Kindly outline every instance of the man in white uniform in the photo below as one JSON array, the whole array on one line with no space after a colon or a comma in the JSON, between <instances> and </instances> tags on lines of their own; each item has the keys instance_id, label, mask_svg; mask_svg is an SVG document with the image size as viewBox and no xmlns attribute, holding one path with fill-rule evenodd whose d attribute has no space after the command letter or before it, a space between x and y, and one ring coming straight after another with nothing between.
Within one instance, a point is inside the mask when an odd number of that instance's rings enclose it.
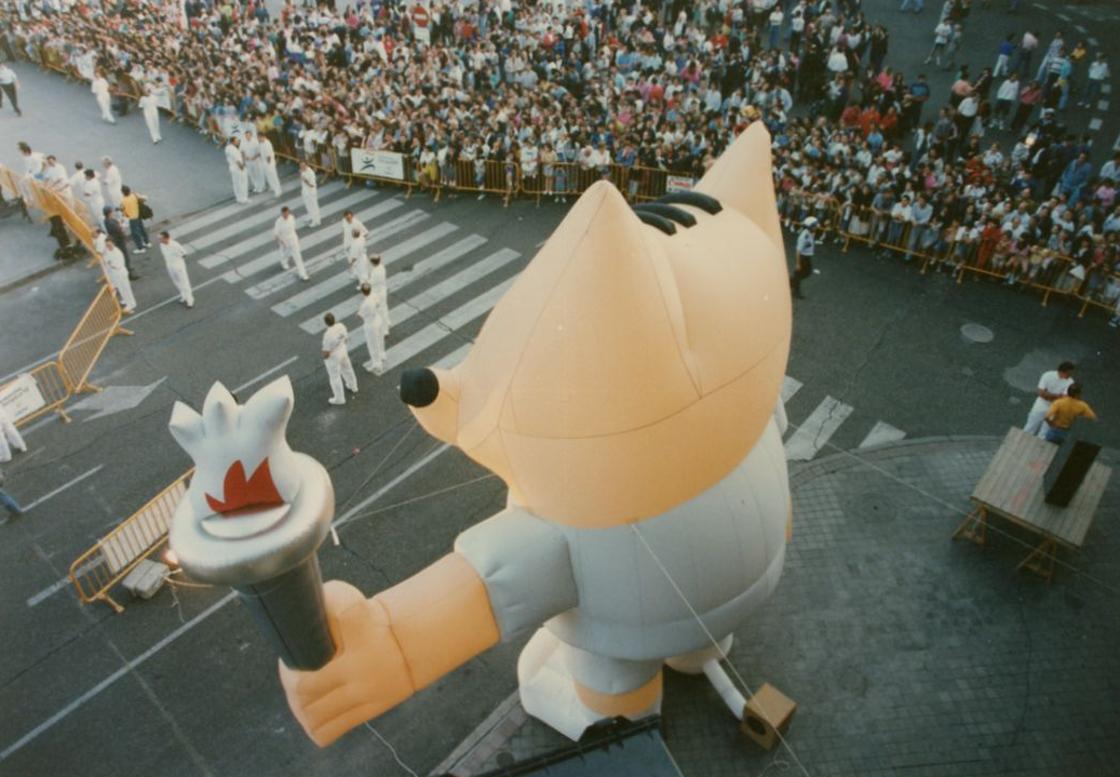
<instances>
[{"instance_id":1,"label":"man in white uniform","mask_svg":"<svg viewBox=\"0 0 1120 777\"><path fill-rule=\"evenodd\" d=\"M0 404L0 464L12 460L11 448L21 452L27 452L27 445L15 425L14 421L4 406Z\"/></svg>"},{"instance_id":2,"label":"man in white uniform","mask_svg":"<svg viewBox=\"0 0 1120 777\"><path fill-rule=\"evenodd\" d=\"M225 155L232 181L233 190L236 202L244 204L249 203L248 192L248 180L245 161L237 138L231 138L225 149Z\"/></svg>"},{"instance_id":3,"label":"man in white uniform","mask_svg":"<svg viewBox=\"0 0 1120 777\"><path fill-rule=\"evenodd\" d=\"M139 105L153 144L158 144L162 139L159 127L159 110L157 100L150 89L145 89L144 94L139 101Z\"/></svg>"},{"instance_id":4,"label":"man in white uniform","mask_svg":"<svg viewBox=\"0 0 1120 777\"><path fill-rule=\"evenodd\" d=\"M18 147L23 158L26 175L34 177L40 174L45 161L45 155L41 152L33 151L31 147L25 142L19 142Z\"/></svg>"},{"instance_id":5,"label":"man in white uniform","mask_svg":"<svg viewBox=\"0 0 1120 777\"><path fill-rule=\"evenodd\" d=\"M1070 385L1074 383L1072 376L1075 366L1072 362L1063 361L1056 370L1045 371L1041 376L1037 388L1037 397L1028 415L1024 429L1028 434L1044 437L1045 427L1042 423L1049 411L1053 401L1065 395Z\"/></svg>"},{"instance_id":6,"label":"man in white uniform","mask_svg":"<svg viewBox=\"0 0 1120 777\"><path fill-rule=\"evenodd\" d=\"M108 204L116 210L120 209L123 198L123 193L121 189L122 183L122 177L118 167L112 161L109 157L103 157L102 160L104 171L102 174L102 180L105 190L105 198Z\"/></svg>"},{"instance_id":7,"label":"man in white uniform","mask_svg":"<svg viewBox=\"0 0 1120 777\"><path fill-rule=\"evenodd\" d=\"M110 238L106 238L102 258L105 264L107 278L120 297L123 313L130 314L135 310L137 304L131 288L128 271L123 254Z\"/></svg>"},{"instance_id":8,"label":"man in white uniform","mask_svg":"<svg viewBox=\"0 0 1120 777\"><path fill-rule=\"evenodd\" d=\"M351 230L349 244L347 248L347 259L351 273L355 280L358 290L369 280L370 263L367 259L366 239L359 229L355 228Z\"/></svg>"},{"instance_id":9,"label":"man in white uniform","mask_svg":"<svg viewBox=\"0 0 1120 777\"><path fill-rule=\"evenodd\" d=\"M348 339L348 331L344 324L337 323L332 313L328 313L323 317L327 328L323 337L321 351L328 374L332 393L329 404L344 405L346 401L343 385L354 393L358 392L357 380L348 353L347 343Z\"/></svg>"},{"instance_id":10,"label":"man in white uniform","mask_svg":"<svg viewBox=\"0 0 1120 777\"><path fill-rule=\"evenodd\" d=\"M308 215L310 227L318 227L321 222L320 212L317 195L317 183L315 171L305 162L300 162L300 171L301 196Z\"/></svg>"},{"instance_id":11,"label":"man in white uniform","mask_svg":"<svg viewBox=\"0 0 1120 777\"><path fill-rule=\"evenodd\" d=\"M372 290L372 295L378 299L378 304L384 318L386 335L390 327L387 280L386 271L380 254L375 254L369 257L369 267L363 282L368 283Z\"/></svg>"},{"instance_id":12,"label":"man in white uniform","mask_svg":"<svg viewBox=\"0 0 1120 777\"><path fill-rule=\"evenodd\" d=\"M363 299L356 313L363 323L363 330L370 358L363 366L366 371L379 375L383 374L385 366L385 339L388 332L388 323L382 313L381 301L372 292L372 288L367 282L361 285Z\"/></svg>"},{"instance_id":13,"label":"man in white uniform","mask_svg":"<svg viewBox=\"0 0 1120 777\"><path fill-rule=\"evenodd\" d=\"M112 114L111 109L111 100L109 83L99 71L91 83L91 91L94 95L100 110L102 119L111 124L115 124L115 119Z\"/></svg>"},{"instance_id":14,"label":"man in white uniform","mask_svg":"<svg viewBox=\"0 0 1120 777\"><path fill-rule=\"evenodd\" d=\"M247 168L250 190L254 194L263 192L265 188L264 171L260 154L260 144L252 130L247 129L244 133L240 146Z\"/></svg>"},{"instance_id":15,"label":"man in white uniform","mask_svg":"<svg viewBox=\"0 0 1120 777\"><path fill-rule=\"evenodd\" d=\"M160 248L170 277L180 296L180 300L189 309L194 307L193 291L187 271L185 261L186 252L182 245L172 239L168 231L161 231L159 236L160 242Z\"/></svg>"},{"instance_id":16,"label":"man in white uniform","mask_svg":"<svg viewBox=\"0 0 1120 777\"><path fill-rule=\"evenodd\" d=\"M358 230L363 238L368 235L368 231L360 219L357 218L351 210L345 210L341 225L344 247L344 251L349 255L349 250L353 237L354 230Z\"/></svg>"},{"instance_id":17,"label":"man in white uniform","mask_svg":"<svg viewBox=\"0 0 1120 777\"><path fill-rule=\"evenodd\" d=\"M296 226L296 220L287 206L282 206L281 215L276 219L273 232L279 247L281 266L286 270L291 269L291 262L294 262L297 274L304 281L309 280L302 258Z\"/></svg>"},{"instance_id":18,"label":"man in white uniform","mask_svg":"<svg viewBox=\"0 0 1120 777\"><path fill-rule=\"evenodd\" d=\"M268 186L276 198L282 197L282 189L277 170L277 163L275 153L272 145L268 137L262 134L259 139L261 161Z\"/></svg>"},{"instance_id":19,"label":"man in white uniform","mask_svg":"<svg viewBox=\"0 0 1120 777\"><path fill-rule=\"evenodd\" d=\"M77 203L83 203L83 189L85 181L85 173L84 164L80 161L76 161L74 166L76 171L70 176L69 181L72 199Z\"/></svg>"},{"instance_id":20,"label":"man in white uniform","mask_svg":"<svg viewBox=\"0 0 1120 777\"><path fill-rule=\"evenodd\" d=\"M90 224L96 227L102 223L105 203L102 194L101 184L97 177L96 171L89 169L85 169L81 193L82 200L88 209Z\"/></svg>"}]
</instances>

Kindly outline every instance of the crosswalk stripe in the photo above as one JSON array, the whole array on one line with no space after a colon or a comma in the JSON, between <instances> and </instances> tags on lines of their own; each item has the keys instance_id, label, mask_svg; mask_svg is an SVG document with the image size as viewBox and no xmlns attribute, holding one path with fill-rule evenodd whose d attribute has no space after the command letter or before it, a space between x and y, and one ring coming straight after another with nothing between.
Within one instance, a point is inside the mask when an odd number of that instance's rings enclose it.
<instances>
[{"instance_id":1,"label":"crosswalk stripe","mask_svg":"<svg viewBox=\"0 0 1120 777\"><path fill-rule=\"evenodd\" d=\"M191 248L195 251L202 251L227 239L234 237L243 232L271 225L279 214L279 209L284 203L283 198L276 198L271 206L228 225L188 241ZM353 204L366 199L372 199L367 191L352 191L339 201ZM320 192L320 197L324 198L339 189L344 188L340 182L333 182ZM296 218L306 213L300 199L298 205L288 204Z\"/></svg>"},{"instance_id":2,"label":"crosswalk stripe","mask_svg":"<svg viewBox=\"0 0 1120 777\"><path fill-rule=\"evenodd\" d=\"M437 321L429 325L387 350L386 355L386 370L393 369L479 317L493 308L515 281L517 276L510 278L468 302Z\"/></svg>"},{"instance_id":3,"label":"crosswalk stripe","mask_svg":"<svg viewBox=\"0 0 1120 777\"><path fill-rule=\"evenodd\" d=\"M269 246L269 251L229 270L222 276L228 283L236 283L274 265L279 265L278 252L272 230L266 229L246 243L249 248L237 251L226 249L227 255L234 260L264 246ZM337 239L341 251L341 233L334 230L337 225L325 224L300 237L302 253L306 261L309 256L318 253L317 247L332 239ZM392 198L377 203L358 212L357 217L363 219L378 217L404 206L403 200Z\"/></svg>"},{"instance_id":4,"label":"crosswalk stripe","mask_svg":"<svg viewBox=\"0 0 1120 777\"><path fill-rule=\"evenodd\" d=\"M899 429L882 421L878 421L859 445L861 449L876 445L899 441L906 437L906 433Z\"/></svg>"},{"instance_id":5,"label":"crosswalk stripe","mask_svg":"<svg viewBox=\"0 0 1120 777\"><path fill-rule=\"evenodd\" d=\"M263 246L273 244L275 240L271 227L267 224L254 235L236 243L215 251L212 255L201 260L200 264L204 267L211 269L232 260L235 261L240 257ZM308 236L330 233L337 229L337 224L327 224L330 218L346 209L344 205L337 205L333 203L320 210L324 220L324 224L301 238L301 247ZM393 198L377 203L379 215L404 205L402 200ZM341 231L335 233L341 242ZM273 223L278 215L277 211L272 217ZM259 271L259 267L247 274Z\"/></svg>"},{"instance_id":6,"label":"crosswalk stripe","mask_svg":"<svg viewBox=\"0 0 1120 777\"><path fill-rule=\"evenodd\" d=\"M254 200L247 204L242 204L232 201L228 204L187 219L180 223L172 223L176 234L187 235L194 233L207 226L246 210L254 205ZM281 180L282 192L286 194L299 188L299 176L293 176ZM255 203L259 204L262 200L258 199ZM263 195L254 195L260 197Z\"/></svg>"},{"instance_id":7,"label":"crosswalk stripe","mask_svg":"<svg viewBox=\"0 0 1120 777\"><path fill-rule=\"evenodd\" d=\"M305 268L309 276L315 274L333 264L340 263L345 264L345 259L341 254L341 244L336 250L314 251L316 255L312 259L309 250L334 238L332 234L321 234L308 241L303 249ZM393 235L429 218L429 214L423 211L414 210L371 229L368 239L371 243L387 239ZM297 276L292 272L279 272L246 289L246 293L254 299L262 299L300 282ZM266 261L261 267L269 266Z\"/></svg>"},{"instance_id":8,"label":"crosswalk stripe","mask_svg":"<svg viewBox=\"0 0 1120 777\"><path fill-rule=\"evenodd\" d=\"M487 239L478 235L472 235L464 238L415 264L408 270L393 273L388 276L388 291L393 292L438 270L486 243ZM354 314L360 305L361 299L355 295L332 309L337 319L341 320ZM299 327L311 334L318 334L326 328L321 315L316 315L302 322Z\"/></svg>"},{"instance_id":9,"label":"crosswalk stripe","mask_svg":"<svg viewBox=\"0 0 1120 777\"><path fill-rule=\"evenodd\" d=\"M803 385L801 382L787 375L783 379L781 390L781 399L783 403L788 403L789 401Z\"/></svg>"},{"instance_id":10,"label":"crosswalk stripe","mask_svg":"<svg viewBox=\"0 0 1120 777\"><path fill-rule=\"evenodd\" d=\"M347 268L273 306L271 310L284 318L348 286L352 288L357 284L348 267ZM455 225L443 222L386 249L382 254L382 263L388 265L444 237L458 229ZM337 318L343 317L336 313Z\"/></svg>"},{"instance_id":11,"label":"crosswalk stripe","mask_svg":"<svg viewBox=\"0 0 1120 777\"><path fill-rule=\"evenodd\" d=\"M398 325L419 313L439 303L465 288L468 285L483 278L508 264L520 256L518 252L508 248L503 248L404 302L390 309L390 320L392 325ZM363 343L364 339L358 327L351 331L348 346L352 351Z\"/></svg>"},{"instance_id":12,"label":"crosswalk stripe","mask_svg":"<svg viewBox=\"0 0 1120 777\"><path fill-rule=\"evenodd\" d=\"M853 411L853 408L827 395L806 420L785 443L786 459L794 461L810 461Z\"/></svg>"},{"instance_id":13,"label":"crosswalk stripe","mask_svg":"<svg viewBox=\"0 0 1120 777\"><path fill-rule=\"evenodd\" d=\"M451 369L455 367L463 361L473 344L471 341L462 345L454 351L439 360L432 366L439 369Z\"/></svg>"}]
</instances>

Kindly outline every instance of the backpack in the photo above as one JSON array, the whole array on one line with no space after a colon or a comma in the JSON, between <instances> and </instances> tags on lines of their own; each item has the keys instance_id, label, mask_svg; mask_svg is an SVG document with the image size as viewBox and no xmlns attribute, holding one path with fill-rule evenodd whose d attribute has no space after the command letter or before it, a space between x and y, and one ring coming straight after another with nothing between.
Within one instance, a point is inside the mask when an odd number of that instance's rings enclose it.
<instances>
[{"instance_id":1,"label":"backpack","mask_svg":"<svg viewBox=\"0 0 1120 777\"><path fill-rule=\"evenodd\" d=\"M138 214L141 220L147 220L153 218L153 212L148 203L146 198L138 196L139 206Z\"/></svg>"}]
</instances>

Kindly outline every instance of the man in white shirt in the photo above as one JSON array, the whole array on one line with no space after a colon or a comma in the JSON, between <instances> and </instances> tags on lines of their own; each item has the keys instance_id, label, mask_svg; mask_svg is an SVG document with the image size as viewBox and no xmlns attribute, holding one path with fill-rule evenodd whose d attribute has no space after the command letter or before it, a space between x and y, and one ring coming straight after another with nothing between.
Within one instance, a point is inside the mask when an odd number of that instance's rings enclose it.
<instances>
[{"instance_id":1,"label":"man in white shirt","mask_svg":"<svg viewBox=\"0 0 1120 777\"><path fill-rule=\"evenodd\" d=\"M349 244L346 249L347 253L347 260L351 273L355 280L358 290L367 282L370 274L369 270L370 264L367 258L367 246L365 236L359 228L355 227L351 229Z\"/></svg>"},{"instance_id":2,"label":"man in white shirt","mask_svg":"<svg viewBox=\"0 0 1120 777\"><path fill-rule=\"evenodd\" d=\"M1044 432L1043 421L1048 413L1053 401L1065 395L1069 387L1074 381L1072 377L1075 367L1072 362L1066 361L1060 364L1056 370L1044 372L1040 378L1037 390L1037 397L1028 415L1024 428L1027 433L1041 437Z\"/></svg>"},{"instance_id":3,"label":"man in white shirt","mask_svg":"<svg viewBox=\"0 0 1120 777\"><path fill-rule=\"evenodd\" d=\"M35 177L41 174L45 156L42 152L33 151L31 147L25 142L19 142L18 147L22 155L25 169L25 175Z\"/></svg>"},{"instance_id":4,"label":"man in white shirt","mask_svg":"<svg viewBox=\"0 0 1120 777\"><path fill-rule=\"evenodd\" d=\"M124 256L119 247L115 245L111 238L105 238L102 256L108 280L120 297L123 314L131 314L135 310L137 303L130 285L129 273Z\"/></svg>"},{"instance_id":5,"label":"man in white shirt","mask_svg":"<svg viewBox=\"0 0 1120 777\"><path fill-rule=\"evenodd\" d=\"M150 89L145 89L143 96L139 99L139 105L153 144L158 144L162 139L159 127L159 110L157 100Z\"/></svg>"},{"instance_id":6,"label":"man in white shirt","mask_svg":"<svg viewBox=\"0 0 1120 777\"><path fill-rule=\"evenodd\" d=\"M265 176L262 161L260 155L260 144L252 130L246 129L240 144L243 157L246 163L248 178L252 194L260 193L265 190Z\"/></svg>"},{"instance_id":7,"label":"man in white shirt","mask_svg":"<svg viewBox=\"0 0 1120 777\"><path fill-rule=\"evenodd\" d=\"M193 291L186 267L185 260L186 251L181 244L171 238L169 232L161 230L159 238L161 251L170 277L180 296L180 300L189 309L194 307Z\"/></svg>"},{"instance_id":8,"label":"man in white shirt","mask_svg":"<svg viewBox=\"0 0 1120 777\"><path fill-rule=\"evenodd\" d=\"M321 347L321 353L327 371L332 392L329 402L334 405L344 405L346 401L343 385L354 393L358 392L357 380L348 352L348 329L341 323L336 321L332 313L328 313L323 317L326 325Z\"/></svg>"},{"instance_id":9,"label":"man in white shirt","mask_svg":"<svg viewBox=\"0 0 1120 777\"><path fill-rule=\"evenodd\" d=\"M287 206L282 206L281 215L275 220L273 233L278 245L280 253L280 263L284 270L291 269L293 261L298 276L305 281L310 279L303 263L295 219Z\"/></svg>"},{"instance_id":10,"label":"man in white shirt","mask_svg":"<svg viewBox=\"0 0 1120 777\"><path fill-rule=\"evenodd\" d=\"M120 209L123 198L123 193L121 189L122 183L122 177L119 169L108 156L102 158L104 171L101 177L105 192L105 200L115 209Z\"/></svg>"},{"instance_id":11,"label":"man in white shirt","mask_svg":"<svg viewBox=\"0 0 1120 777\"><path fill-rule=\"evenodd\" d=\"M1102 92L1102 86L1110 77L1110 70L1103 51L1096 53L1096 58L1088 67L1088 84L1084 102L1081 103L1082 107L1091 107Z\"/></svg>"},{"instance_id":12,"label":"man in white shirt","mask_svg":"<svg viewBox=\"0 0 1120 777\"><path fill-rule=\"evenodd\" d=\"M259 151L266 181L274 197L279 198L282 196L282 189L277 170L277 164L273 146L267 136L261 134L259 137Z\"/></svg>"},{"instance_id":13,"label":"man in white shirt","mask_svg":"<svg viewBox=\"0 0 1120 777\"><path fill-rule=\"evenodd\" d=\"M236 202L242 204L249 203L248 192L248 180L245 161L237 138L231 138L225 149L225 155L232 182L233 190Z\"/></svg>"},{"instance_id":14,"label":"man in white shirt","mask_svg":"<svg viewBox=\"0 0 1120 777\"><path fill-rule=\"evenodd\" d=\"M385 339L389 331L388 322L383 313L382 300L372 293L372 286L365 282L360 288L363 298L356 315L363 321L363 332L370 358L363 366L366 371L379 375L383 374L385 366Z\"/></svg>"},{"instance_id":15,"label":"man in white shirt","mask_svg":"<svg viewBox=\"0 0 1120 777\"><path fill-rule=\"evenodd\" d=\"M0 107L2 107L3 101L3 95L7 96L12 105L17 117L23 116L18 104L19 81L15 72L10 68L6 62L0 62L0 89L3 93L0 97Z\"/></svg>"},{"instance_id":16,"label":"man in white shirt","mask_svg":"<svg viewBox=\"0 0 1120 777\"><path fill-rule=\"evenodd\" d=\"M320 226L321 220L317 194L317 183L315 171L305 162L300 162L301 197L308 215L309 226L314 227Z\"/></svg>"},{"instance_id":17,"label":"man in white shirt","mask_svg":"<svg viewBox=\"0 0 1120 777\"><path fill-rule=\"evenodd\" d=\"M91 225L96 226L102 223L105 205L100 182L95 171L91 169L84 169L84 180L81 190L81 197L87 208Z\"/></svg>"},{"instance_id":18,"label":"man in white shirt","mask_svg":"<svg viewBox=\"0 0 1120 777\"><path fill-rule=\"evenodd\" d=\"M99 71L91 83L91 91L94 95L99 108L101 112L101 118L105 121L111 124L115 124L115 119L112 114L111 109L111 100L109 83Z\"/></svg>"},{"instance_id":19,"label":"man in white shirt","mask_svg":"<svg viewBox=\"0 0 1120 777\"><path fill-rule=\"evenodd\" d=\"M341 225L344 247L344 251L348 252L351 243L353 239L353 233L356 229L364 239L369 234L368 230L361 221L354 214L351 210L345 210Z\"/></svg>"},{"instance_id":20,"label":"man in white shirt","mask_svg":"<svg viewBox=\"0 0 1120 777\"><path fill-rule=\"evenodd\" d=\"M803 230L799 233L796 243L796 253L794 270L790 278L790 284L793 298L803 299L800 289L801 281L813 274L812 259L815 249L814 229L819 221L814 217L810 216L803 221Z\"/></svg>"},{"instance_id":21,"label":"man in white shirt","mask_svg":"<svg viewBox=\"0 0 1120 777\"><path fill-rule=\"evenodd\" d=\"M387 279L386 270L380 254L374 254L369 257L368 268L364 279L371 287L373 295L377 298L385 323L386 333L388 333L391 324L389 315Z\"/></svg>"}]
</instances>

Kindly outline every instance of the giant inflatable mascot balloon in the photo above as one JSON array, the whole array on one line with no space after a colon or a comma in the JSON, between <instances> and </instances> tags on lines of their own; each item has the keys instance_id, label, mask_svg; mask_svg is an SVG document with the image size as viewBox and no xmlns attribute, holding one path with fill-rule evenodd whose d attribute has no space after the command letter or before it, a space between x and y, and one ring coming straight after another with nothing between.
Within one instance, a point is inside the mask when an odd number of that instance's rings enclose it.
<instances>
[{"instance_id":1,"label":"giant inflatable mascot balloon","mask_svg":"<svg viewBox=\"0 0 1120 777\"><path fill-rule=\"evenodd\" d=\"M694 188L633 209L609 182L597 182L585 192L490 315L466 359L454 370L408 370L401 377L401 395L424 428L498 475L509 486L506 508L459 535L453 551L419 573L370 598L342 581L318 588L332 641L321 669L302 671L298 660L280 664L281 680L294 714L312 739L321 746L403 701L496 643L533 632L517 664L524 709L574 739L598 719L620 715L634 718L660 710L663 665L693 667L732 635L775 588L782 570L790 513L780 392L791 336L791 311L783 247L771 180L769 136L757 122L737 139ZM273 525L286 531L276 551L292 564L325 530L288 525L282 511L297 514L305 491L324 501L323 474L282 442L292 391L268 386L241 408L222 389L200 416L178 406L171 427L200 465L184 511L200 514L262 504L268 517L241 533L252 536ZM205 425L239 413L246 428L282 429L230 467L228 454L206 474ZM282 567L252 569L258 583Z\"/></svg>"}]
</instances>

